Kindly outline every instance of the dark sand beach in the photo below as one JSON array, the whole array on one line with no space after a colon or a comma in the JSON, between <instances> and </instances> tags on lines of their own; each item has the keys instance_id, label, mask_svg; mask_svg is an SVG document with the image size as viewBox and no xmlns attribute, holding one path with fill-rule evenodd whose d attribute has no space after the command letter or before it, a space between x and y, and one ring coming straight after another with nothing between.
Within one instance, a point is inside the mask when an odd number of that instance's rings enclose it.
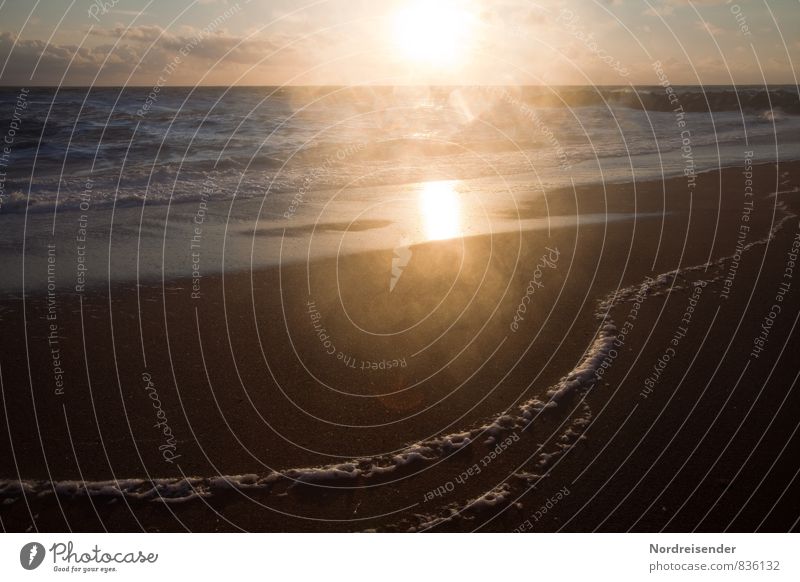
<instances>
[{"instance_id":1,"label":"dark sand beach","mask_svg":"<svg viewBox=\"0 0 800 582\"><path fill-rule=\"evenodd\" d=\"M416 244L392 291L393 250L375 251L200 278L129 284L56 293L56 342L52 342L47 294L40 290L2 300L0 367L5 425L0 433L0 520L7 531L364 531L660 531L786 531L798 527L797 432L798 272L788 271L798 235L800 163L754 166L752 197L746 195L742 167L700 174L693 189L684 178L551 191L518 209L520 219L607 215L609 220ZM364 220L351 228L366 230L382 226ZM769 331L756 343L766 317Z\"/></svg>"}]
</instances>

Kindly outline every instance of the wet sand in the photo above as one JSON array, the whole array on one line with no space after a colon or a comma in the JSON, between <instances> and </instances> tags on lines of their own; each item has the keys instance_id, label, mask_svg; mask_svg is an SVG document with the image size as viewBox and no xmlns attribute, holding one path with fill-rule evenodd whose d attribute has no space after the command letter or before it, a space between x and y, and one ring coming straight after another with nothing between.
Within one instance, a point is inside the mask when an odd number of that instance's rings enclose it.
<instances>
[{"instance_id":1,"label":"wet sand","mask_svg":"<svg viewBox=\"0 0 800 582\"><path fill-rule=\"evenodd\" d=\"M0 431L0 519L8 531L179 531L256 530L260 531L463 530L531 531L786 530L797 527L797 390L797 282L786 279L787 254L798 232L797 218L786 219L769 243L749 246L730 278L731 262L744 223L749 229L743 245L762 240L799 202L800 164L755 167L753 207L743 223L744 181L741 168L702 174L693 190L684 179L551 192L520 210L520 219L637 212L636 219L425 243L405 250L372 252L267 269L138 286L120 283L82 295L57 291L53 320L45 291L5 299L0 307L2 396L7 430ZM633 322L617 352L602 372L553 397L547 392L598 346L598 333L618 335L626 321ZM602 320L600 302L619 289L640 287L647 277L702 265L648 287L634 320L628 320L635 299L617 300ZM790 282L762 353L749 356L782 281ZM682 322L697 281L707 281L689 322ZM653 367L671 346L675 350L653 383ZM102 480L144 479L128 485L98 485ZM54 356L62 373L63 390L55 384ZM442 438L468 430L468 442ZM405 263L391 292L392 268ZM671 345L681 327L687 332Z\"/></svg>"}]
</instances>

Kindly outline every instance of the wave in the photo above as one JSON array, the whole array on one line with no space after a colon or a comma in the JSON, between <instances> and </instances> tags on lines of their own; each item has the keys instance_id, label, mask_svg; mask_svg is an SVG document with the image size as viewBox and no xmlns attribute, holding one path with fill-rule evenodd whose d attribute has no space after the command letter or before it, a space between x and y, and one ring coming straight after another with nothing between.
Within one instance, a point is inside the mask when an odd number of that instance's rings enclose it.
<instances>
[{"instance_id":1,"label":"wave","mask_svg":"<svg viewBox=\"0 0 800 582\"><path fill-rule=\"evenodd\" d=\"M289 88L270 94L274 88L232 88L224 97L222 88L170 88L159 95L158 108L143 118L135 114L147 92L139 88L104 88L86 89L33 89L14 138L0 195L31 192L31 203L20 204L16 194L4 201L2 212L46 211L58 201L64 209L73 208L83 192L82 177L89 176L96 181L91 205L103 206L118 200L161 202L197 199L198 186L210 176L220 184L220 197L257 197L263 194L332 189L355 183L359 186L377 186L440 179L460 179L536 172L555 188L585 179L567 171L599 160L624 163L629 156L641 156L646 167L637 168L637 177L661 178L659 160L647 158L681 151L684 142L662 87L431 87L325 88ZM685 111L699 170L718 165L717 148L740 147L746 134L751 143L779 142L783 160L800 156L800 101L792 87L674 88ZM16 89L1 89L0 120L16 102ZM742 152L729 153L739 164ZM596 166L591 175L600 180Z\"/></svg>"},{"instance_id":2,"label":"wave","mask_svg":"<svg viewBox=\"0 0 800 582\"><path fill-rule=\"evenodd\" d=\"M673 111L677 106L667 98L664 88L657 86L641 86L637 87L561 87L547 88L533 87L521 88L513 91L526 103L539 107L567 107L610 106L657 112ZM747 86L738 88L713 86L711 87L674 87L679 105L687 112L725 112L734 111L759 112L777 110L792 114L800 114L800 95L797 88L788 86L768 87L757 87Z\"/></svg>"}]
</instances>

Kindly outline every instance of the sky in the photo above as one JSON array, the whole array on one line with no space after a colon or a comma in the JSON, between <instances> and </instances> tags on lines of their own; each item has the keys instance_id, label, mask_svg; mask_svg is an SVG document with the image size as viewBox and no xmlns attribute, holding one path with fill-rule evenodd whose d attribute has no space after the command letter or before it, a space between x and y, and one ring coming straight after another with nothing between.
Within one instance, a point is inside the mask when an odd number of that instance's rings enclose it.
<instances>
[{"instance_id":1,"label":"sky","mask_svg":"<svg viewBox=\"0 0 800 582\"><path fill-rule=\"evenodd\" d=\"M383 85L408 84L477 85L658 84L656 69L662 70L671 84L796 84L793 62L800 64L800 0L445 0L0 0L0 85Z\"/></svg>"}]
</instances>

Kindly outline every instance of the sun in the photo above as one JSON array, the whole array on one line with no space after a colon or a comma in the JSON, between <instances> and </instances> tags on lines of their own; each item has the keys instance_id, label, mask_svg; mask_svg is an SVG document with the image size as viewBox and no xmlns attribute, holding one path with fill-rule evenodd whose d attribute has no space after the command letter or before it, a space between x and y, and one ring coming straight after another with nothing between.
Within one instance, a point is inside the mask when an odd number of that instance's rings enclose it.
<instances>
[{"instance_id":1,"label":"sun","mask_svg":"<svg viewBox=\"0 0 800 582\"><path fill-rule=\"evenodd\" d=\"M393 35L395 47L402 56L414 62L439 67L456 65L463 60L472 37L474 22L474 17L470 11L467 2L463 0L412 0L395 13L393 20Z\"/></svg>"}]
</instances>

